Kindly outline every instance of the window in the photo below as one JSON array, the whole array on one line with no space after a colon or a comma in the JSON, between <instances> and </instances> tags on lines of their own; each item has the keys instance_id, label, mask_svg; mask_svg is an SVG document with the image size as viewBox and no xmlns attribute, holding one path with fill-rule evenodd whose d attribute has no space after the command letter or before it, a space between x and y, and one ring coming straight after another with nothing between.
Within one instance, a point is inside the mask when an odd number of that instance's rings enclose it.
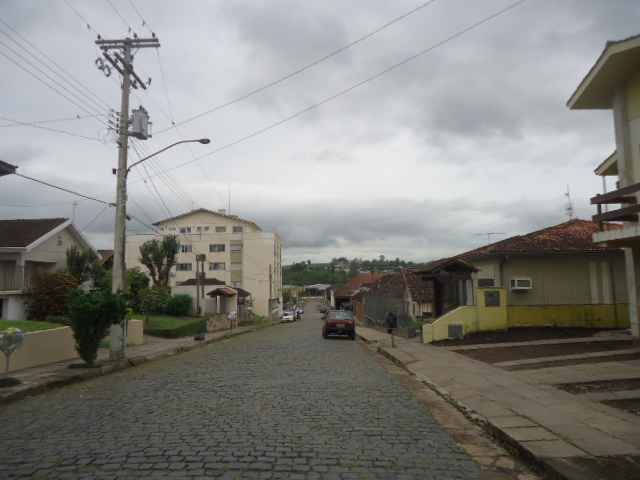
<instances>
[{"instance_id":1,"label":"window","mask_svg":"<svg viewBox=\"0 0 640 480\"><path fill-rule=\"evenodd\" d=\"M209 265L209 270L225 270L225 263L223 262L210 262Z\"/></svg>"},{"instance_id":2,"label":"window","mask_svg":"<svg viewBox=\"0 0 640 480\"><path fill-rule=\"evenodd\" d=\"M485 306L488 307L499 307L500 305L500 292L498 291L486 291L484 292L485 302Z\"/></svg>"},{"instance_id":3,"label":"window","mask_svg":"<svg viewBox=\"0 0 640 480\"><path fill-rule=\"evenodd\" d=\"M183 253L191 253L192 251L192 245L188 244L181 244L180 247L180 251Z\"/></svg>"},{"instance_id":4,"label":"window","mask_svg":"<svg viewBox=\"0 0 640 480\"><path fill-rule=\"evenodd\" d=\"M232 262L230 266L232 271L238 271L242 270L242 263L240 262Z\"/></svg>"},{"instance_id":5,"label":"window","mask_svg":"<svg viewBox=\"0 0 640 480\"><path fill-rule=\"evenodd\" d=\"M233 226L233 233L242 233L243 231L243 227L241 226Z\"/></svg>"},{"instance_id":6,"label":"window","mask_svg":"<svg viewBox=\"0 0 640 480\"><path fill-rule=\"evenodd\" d=\"M57 244L58 246L62 246L63 244L63 240L61 235L60 234L57 238Z\"/></svg>"},{"instance_id":7,"label":"window","mask_svg":"<svg viewBox=\"0 0 640 480\"><path fill-rule=\"evenodd\" d=\"M238 252L242 251L242 244L231 244L230 247L230 251L233 252Z\"/></svg>"},{"instance_id":8,"label":"window","mask_svg":"<svg viewBox=\"0 0 640 480\"><path fill-rule=\"evenodd\" d=\"M215 228L215 232L218 233L225 233L226 231L226 226L216 226Z\"/></svg>"},{"instance_id":9,"label":"window","mask_svg":"<svg viewBox=\"0 0 640 480\"><path fill-rule=\"evenodd\" d=\"M165 229L166 228L162 227L161 226L160 231L165 231Z\"/></svg>"},{"instance_id":10,"label":"window","mask_svg":"<svg viewBox=\"0 0 640 480\"><path fill-rule=\"evenodd\" d=\"M178 263L176 266L176 270L179 271L192 271L192 263Z\"/></svg>"},{"instance_id":11,"label":"window","mask_svg":"<svg viewBox=\"0 0 640 480\"><path fill-rule=\"evenodd\" d=\"M478 286L478 288L491 288L495 287L495 279L491 278L478 278L477 282Z\"/></svg>"},{"instance_id":12,"label":"window","mask_svg":"<svg viewBox=\"0 0 640 480\"><path fill-rule=\"evenodd\" d=\"M201 226L197 226L196 229L198 231L202 231L202 227Z\"/></svg>"},{"instance_id":13,"label":"window","mask_svg":"<svg viewBox=\"0 0 640 480\"><path fill-rule=\"evenodd\" d=\"M209 231L210 227L209 226L205 226L204 229L204 231Z\"/></svg>"},{"instance_id":14,"label":"window","mask_svg":"<svg viewBox=\"0 0 640 480\"><path fill-rule=\"evenodd\" d=\"M209 247L209 252L224 252L225 250L225 244L210 244Z\"/></svg>"},{"instance_id":15,"label":"window","mask_svg":"<svg viewBox=\"0 0 640 480\"><path fill-rule=\"evenodd\" d=\"M180 233L191 233L191 227L181 227L180 229Z\"/></svg>"}]
</instances>

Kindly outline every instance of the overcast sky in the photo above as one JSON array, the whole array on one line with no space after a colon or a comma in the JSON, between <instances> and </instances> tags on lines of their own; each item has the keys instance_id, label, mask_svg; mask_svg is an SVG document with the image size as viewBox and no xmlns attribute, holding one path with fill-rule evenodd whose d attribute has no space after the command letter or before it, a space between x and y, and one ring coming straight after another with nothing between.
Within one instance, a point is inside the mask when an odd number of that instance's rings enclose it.
<instances>
[{"instance_id":1,"label":"overcast sky","mask_svg":"<svg viewBox=\"0 0 640 480\"><path fill-rule=\"evenodd\" d=\"M171 126L172 119L181 124L142 143L140 148L149 153L180 139L211 136L211 145L178 146L130 176L130 212L147 223L197 207L226 209L231 191L231 212L277 232L284 238L286 261L329 259L336 256L386 257L426 260L453 254L486 243L486 231L515 235L567 220L565 193L569 184L576 215L588 219L593 212L587 200L603 187L592 169L614 150L612 117L609 111L569 111L564 104L608 41L640 33L640 3L636 0L531 0L381 77L277 127L194 162L198 156L231 143L337 93L442 40L510 4L514 0L438 0L349 49L276 86L226 108L185 123L180 122L281 77L362 36L419 5L420 0L322 1L189 1L130 0L2 0L0 8L0 59L2 86L0 116L23 122L83 117L38 125L63 130L86 138L15 124L0 118L0 159L19 165L19 172L112 201L115 195L116 144L105 124L109 108L119 109L119 82L96 68L95 32L106 38L125 36L129 25L140 35L149 35L134 6L161 40L160 50L138 50L134 65L142 78L152 77L150 89L132 96L132 108L142 103L149 111L157 133ZM74 197L15 176L0 178L0 216L4 218L71 217ZM75 221L98 249L111 247L114 210L79 198ZM24 51L37 47L77 80L62 80ZM57 93L11 62L7 56L57 89ZM131 220L128 231L148 231L143 225Z\"/></svg>"}]
</instances>

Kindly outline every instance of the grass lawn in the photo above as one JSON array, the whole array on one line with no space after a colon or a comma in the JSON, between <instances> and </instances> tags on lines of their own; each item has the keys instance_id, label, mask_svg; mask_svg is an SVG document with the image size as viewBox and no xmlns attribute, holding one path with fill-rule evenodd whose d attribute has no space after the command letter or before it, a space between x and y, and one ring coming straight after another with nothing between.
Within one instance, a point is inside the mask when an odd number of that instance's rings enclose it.
<instances>
[{"instance_id":1,"label":"grass lawn","mask_svg":"<svg viewBox=\"0 0 640 480\"><path fill-rule=\"evenodd\" d=\"M45 330L62 327L64 325L46 322L34 321L22 321L4 320L0 320L0 331L6 330L11 327L19 328L22 332L31 332Z\"/></svg>"},{"instance_id":2,"label":"grass lawn","mask_svg":"<svg viewBox=\"0 0 640 480\"><path fill-rule=\"evenodd\" d=\"M175 338L195 335L203 331L205 319L198 317L177 317L165 315L149 315L144 327L144 333L150 335L171 338ZM144 320L144 316L138 317Z\"/></svg>"}]
</instances>

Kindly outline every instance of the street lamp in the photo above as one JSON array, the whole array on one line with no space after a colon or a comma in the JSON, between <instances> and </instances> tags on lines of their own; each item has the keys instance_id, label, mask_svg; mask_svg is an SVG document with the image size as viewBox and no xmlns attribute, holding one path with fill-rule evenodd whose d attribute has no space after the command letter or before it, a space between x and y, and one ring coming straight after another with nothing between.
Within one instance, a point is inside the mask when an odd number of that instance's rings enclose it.
<instances>
[{"instance_id":1,"label":"street lamp","mask_svg":"<svg viewBox=\"0 0 640 480\"><path fill-rule=\"evenodd\" d=\"M116 293L126 288L125 248L126 238L126 212L127 184L126 180L131 169L137 165L175 146L185 143L191 143L210 144L210 138L202 138L200 139L182 140L169 145L133 163L127 167L126 164L126 147L124 150L124 161L118 163L125 168L120 168L116 171L118 175L118 180L116 206L113 262L112 285L112 291ZM117 324L112 325L111 330L111 359L121 359L125 357L126 353L126 319L125 325Z\"/></svg>"},{"instance_id":2,"label":"street lamp","mask_svg":"<svg viewBox=\"0 0 640 480\"><path fill-rule=\"evenodd\" d=\"M132 168L141 163L177 145L185 143L191 143L210 144L210 138L202 138L200 139L182 140L169 145L131 164L126 170L127 174L129 173Z\"/></svg>"}]
</instances>

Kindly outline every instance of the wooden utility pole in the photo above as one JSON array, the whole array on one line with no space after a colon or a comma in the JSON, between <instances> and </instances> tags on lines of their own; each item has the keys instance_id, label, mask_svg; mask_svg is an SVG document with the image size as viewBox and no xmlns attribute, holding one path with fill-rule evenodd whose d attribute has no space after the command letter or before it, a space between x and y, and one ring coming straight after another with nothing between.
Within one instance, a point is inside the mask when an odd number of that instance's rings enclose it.
<instances>
[{"instance_id":1,"label":"wooden utility pole","mask_svg":"<svg viewBox=\"0 0 640 480\"><path fill-rule=\"evenodd\" d=\"M102 51L104 57L111 66L107 65L99 56L94 63L106 76L110 76L112 66L122 77L121 101L118 137L118 160L115 228L113 261L112 292L126 291L125 245L126 241L127 164L128 158L129 117L129 97L131 88L147 89L147 84L141 81L133 68L133 62L132 49L151 48L157 48L161 45L155 35L151 38L130 38L110 40L99 38L95 43ZM125 357L126 349L126 325L113 325L111 329L111 359L120 359Z\"/></svg>"}]
</instances>

